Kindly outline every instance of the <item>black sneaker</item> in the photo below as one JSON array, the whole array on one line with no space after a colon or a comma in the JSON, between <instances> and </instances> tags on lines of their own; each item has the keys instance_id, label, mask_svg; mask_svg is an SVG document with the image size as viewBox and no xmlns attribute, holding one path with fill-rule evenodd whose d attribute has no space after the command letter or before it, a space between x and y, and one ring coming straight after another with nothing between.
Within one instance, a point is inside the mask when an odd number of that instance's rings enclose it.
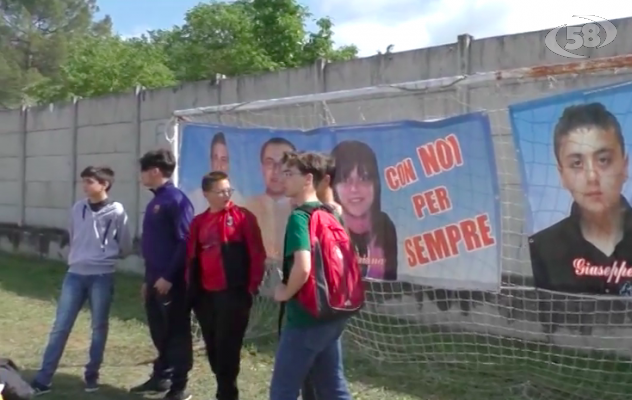
<instances>
[{"instance_id":1,"label":"black sneaker","mask_svg":"<svg viewBox=\"0 0 632 400\"><path fill-rule=\"evenodd\" d=\"M33 389L35 397L36 396L38 396L46 394L51 392L51 386L42 384L34 380L31 384L31 388Z\"/></svg>"},{"instance_id":2,"label":"black sneaker","mask_svg":"<svg viewBox=\"0 0 632 400\"><path fill-rule=\"evenodd\" d=\"M95 392L99 390L99 385L97 380L93 379L86 379L84 383L85 384L84 388L85 392L90 393L91 393Z\"/></svg>"},{"instance_id":3,"label":"black sneaker","mask_svg":"<svg viewBox=\"0 0 632 400\"><path fill-rule=\"evenodd\" d=\"M163 393L169 391L171 384L170 380L158 379L152 377L144 383L138 386L131 388L130 391L132 393L140 394Z\"/></svg>"},{"instance_id":4,"label":"black sneaker","mask_svg":"<svg viewBox=\"0 0 632 400\"><path fill-rule=\"evenodd\" d=\"M165 396L162 400L191 400L193 396L187 392L182 390L170 390Z\"/></svg>"}]
</instances>

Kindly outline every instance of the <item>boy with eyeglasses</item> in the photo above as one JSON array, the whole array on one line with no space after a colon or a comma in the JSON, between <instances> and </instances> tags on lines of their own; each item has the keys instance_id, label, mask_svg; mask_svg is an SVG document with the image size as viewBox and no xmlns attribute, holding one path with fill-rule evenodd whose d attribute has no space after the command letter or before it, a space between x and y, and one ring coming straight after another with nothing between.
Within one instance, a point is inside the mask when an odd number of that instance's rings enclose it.
<instances>
[{"instance_id":1,"label":"boy with eyeglasses","mask_svg":"<svg viewBox=\"0 0 632 400\"><path fill-rule=\"evenodd\" d=\"M266 253L260 229L255 216L245 208L233 204L231 197L234 191L231 186L228 176L224 171L215 171L203 176L201 186L208 203L208 209L193 219L187 244L188 266L188 290L190 303L200 326L210 367L217 380L216 400L239 400L237 380L240 369L240 356L254 297L263 278L265 267Z\"/></svg>"}]
</instances>

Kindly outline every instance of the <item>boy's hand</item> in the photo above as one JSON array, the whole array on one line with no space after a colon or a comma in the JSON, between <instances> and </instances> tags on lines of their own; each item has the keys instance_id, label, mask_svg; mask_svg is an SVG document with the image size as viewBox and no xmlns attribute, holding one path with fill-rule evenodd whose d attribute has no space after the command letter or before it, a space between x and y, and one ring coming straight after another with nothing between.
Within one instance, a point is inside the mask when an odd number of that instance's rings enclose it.
<instances>
[{"instance_id":1,"label":"boy's hand","mask_svg":"<svg viewBox=\"0 0 632 400\"><path fill-rule=\"evenodd\" d=\"M282 284L279 284L275 289L274 295L274 299L279 302L285 302L289 300L289 296L287 294L287 289L286 285Z\"/></svg>"},{"instance_id":2,"label":"boy's hand","mask_svg":"<svg viewBox=\"0 0 632 400\"><path fill-rule=\"evenodd\" d=\"M154 287L159 294L161 295L165 295L168 293L172 286L172 284L168 281L163 278L159 278L154 285Z\"/></svg>"}]
</instances>

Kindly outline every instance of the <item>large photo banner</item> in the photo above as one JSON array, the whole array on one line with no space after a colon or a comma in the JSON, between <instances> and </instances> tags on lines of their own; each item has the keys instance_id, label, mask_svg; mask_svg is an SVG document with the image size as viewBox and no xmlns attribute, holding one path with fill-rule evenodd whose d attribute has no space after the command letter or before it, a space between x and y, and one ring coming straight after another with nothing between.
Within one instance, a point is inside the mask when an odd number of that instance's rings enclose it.
<instances>
[{"instance_id":1,"label":"large photo banner","mask_svg":"<svg viewBox=\"0 0 632 400\"><path fill-rule=\"evenodd\" d=\"M526 219L533 276L536 287L560 292L630 296L632 275L632 215L629 202L632 192L628 179L630 172L629 151L632 140L632 82L567 93L510 106L510 117L529 211Z\"/></svg>"},{"instance_id":2,"label":"large photo banner","mask_svg":"<svg viewBox=\"0 0 632 400\"><path fill-rule=\"evenodd\" d=\"M207 209L200 188L201 177L213 169L228 171L235 193L234 202L251 210L257 218L263 232L268 257L277 260L282 257L284 230L292 206L285 196L281 160L285 151L298 150L325 152L335 157L336 171L333 186L336 199L343 209L343 219L356 246L366 279L385 281L403 281L444 288L496 290L500 284L500 220L498 183L489 120L485 114L477 113L431 122L404 121L382 124L324 128L307 131L231 127L227 126L187 124L182 129L179 175L179 184L195 203L197 213Z\"/></svg>"}]
</instances>

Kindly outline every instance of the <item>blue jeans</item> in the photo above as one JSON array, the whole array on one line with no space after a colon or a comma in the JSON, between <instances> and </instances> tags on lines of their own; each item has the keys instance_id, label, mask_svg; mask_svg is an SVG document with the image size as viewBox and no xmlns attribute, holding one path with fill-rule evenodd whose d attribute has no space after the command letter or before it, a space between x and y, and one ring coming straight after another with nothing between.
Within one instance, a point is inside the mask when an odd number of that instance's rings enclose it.
<instances>
[{"instance_id":1,"label":"blue jeans","mask_svg":"<svg viewBox=\"0 0 632 400\"><path fill-rule=\"evenodd\" d=\"M347 319L304 328L286 328L282 331L278 349L276 353L274 368L270 389L270 400L296 400L307 376L315 389L317 398L329 400L352 400L344 374L341 344L341 336L346 325Z\"/></svg>"},{"instance_id":2,"label":"blue jeans","mask_svg":"<svg viewBox=\"0 0 632 400\"><path fill-rule=\"evenodd\" d=\"M42 365L35 378L36 382L45 385L50 385L53 376L57 369L70 334L79 313L86 301L89 303L91 316L92 337L89 352L89 360L85 368L85 380L98 380L99 372L103 359L109 328L109 314L114 292L114 274L90 275L82 275L71 273L67 273L63 282L61 293L57 307L55 319L44 354Z\"/></svg>"}]
</instances>

